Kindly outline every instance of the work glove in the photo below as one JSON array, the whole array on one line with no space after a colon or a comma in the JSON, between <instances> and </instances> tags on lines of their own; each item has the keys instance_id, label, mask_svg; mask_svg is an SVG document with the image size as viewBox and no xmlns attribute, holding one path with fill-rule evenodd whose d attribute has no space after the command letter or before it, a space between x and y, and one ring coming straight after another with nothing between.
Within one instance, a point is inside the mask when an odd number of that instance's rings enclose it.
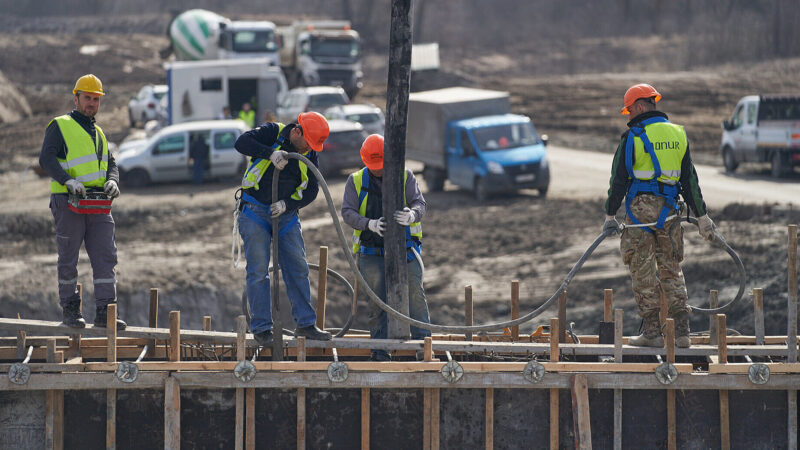
<instances>
[{"instance_id":1,"label":"work glove","mask_svg":"<svg viewBox=\"0 0 800 450\"><path fill-rule=\"evenodd\" d=\"M271 217L274 218L279 216L286 211L286 205L284 200L278 200L280 201L274 203L270 205L270 209Z\"/></svg>"},{"instance_id":2,"label":"work glove","mask_svg":"<svg viewBox=\"0 0 800 450\"><path fill-rule=\"evenodd\" d=\"M698 218L699 234L705 239L709 241L713 241L715 236L714 232L715 226L713 222L707 214Z\"/></svg>"},{"instance_id":3,"label":"work glove","mask_svg":"<svg viewBox=\"0 0 800 450\"><path fill-rule=\"evenodd\" d=\"M115 198L120 195L120 191L116 181L112 180L107 180L104 185L104 192L111 198Z\"/></svg>"},{"instance_id":4,"label":"work glove","mask_svg":"<svg viewBox=\"0 0 800 450\"><path fill-rule=\"evenodd\" d=\"M617 234L620 230L620 225L616 220L615 216L611 215L606 215L605 221L603 225L603 233L607 233L608 235Z\"/></svg>"},{"instance_id":5,"label":"work glove","mask_svg":"<svg viewBox=\"0 0 800 450\"><path fill-rule=\"evenodd\" d=\"M386 222L384 217L377 219L371 219L368 223L368 229L382 237L384 232L386 228Z\"/></svg>"},{"instance_id":6,"label":"work glove","mask_svg":"<svg viewBox=\"0 0 800 450\"><path fill-rule=\"evenodd\" d=\"M66 182L66 186L68 190L72 193L81 197L84 197L86 194L86 188L82 183L75 179L71 179Z\"/></svg>"},{"instance_id":7,"label":"work glove","mask_svg":"<svg viewBox=\"0 0 800 450\"><path fill-rule=\"evenodd\" d=\"M402 210L394 211L394 217L397 223L403 226L409 226L415 219L415 213L410 208L406 207Z\"/></svg>"},{"instance_id":8,"label":"work glove","mask_svg":"<svg viewBox=\"0 0 800 450\"><path fill-rule=\"evenodd\" d=\"M274 150L270 156L270 159L275 166L279 170L283 170L289 162L287 155L289 154L285 151L281 150Z\"/></svg>"}]
</instances>

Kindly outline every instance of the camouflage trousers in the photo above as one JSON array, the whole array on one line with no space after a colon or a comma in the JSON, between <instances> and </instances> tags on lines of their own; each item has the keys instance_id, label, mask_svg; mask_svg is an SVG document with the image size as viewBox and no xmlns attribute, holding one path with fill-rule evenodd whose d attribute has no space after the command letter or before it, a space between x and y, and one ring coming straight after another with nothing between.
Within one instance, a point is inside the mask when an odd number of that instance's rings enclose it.
<instances>
[{"instance_id":1,"label":"camouflage trousers","mask_svg":"<svg viewBox=\"0 0 800 450\"><path fill-rule=\"evenodd\" d=\"M683 230L679 224L672 231L672 241L669 234L670 227L678 217L665 223L664 230L655 230L655 233L649 233L641 228L626 228L622 233L620 246L623 262L628 266L632 281L632 289L642 319L657 319L660 309L662 288L665 294L669 318L684 318L689 311L687 307L688 295L680 263L683 259ZM642 223L651 223L657 220L665 201L663 197L647 194L639 194L632 200L631 212ZM624 223L633 224L632 220L628 216Z\"/></svg>"}]
</instances>

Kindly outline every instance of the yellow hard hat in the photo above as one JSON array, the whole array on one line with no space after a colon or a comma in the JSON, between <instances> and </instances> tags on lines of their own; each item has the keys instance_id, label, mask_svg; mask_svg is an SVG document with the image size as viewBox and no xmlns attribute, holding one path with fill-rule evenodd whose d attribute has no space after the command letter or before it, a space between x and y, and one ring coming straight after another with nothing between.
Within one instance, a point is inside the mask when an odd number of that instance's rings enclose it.
<instances>
[{"instance_id":1,"label":"yellow hard hat","mask_svg":"<svg viewBox=\"0 0 800 450\"><path fill-rule=\"evenodd\" d=\"M104 95L102 84L99 78L92 74L88 74L79 78L76 82L75 86L73 90L73 94L77 94L78 91L93 93L102 96Z\"/></svg>"}]
</instances>

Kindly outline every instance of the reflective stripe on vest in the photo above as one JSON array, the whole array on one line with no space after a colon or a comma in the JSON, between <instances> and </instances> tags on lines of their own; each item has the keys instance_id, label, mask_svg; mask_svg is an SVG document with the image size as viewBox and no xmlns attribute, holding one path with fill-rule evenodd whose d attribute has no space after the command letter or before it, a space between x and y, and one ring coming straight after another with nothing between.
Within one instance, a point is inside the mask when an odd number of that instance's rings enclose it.
<instances>
[{"instance_id":1,"label":"reflective stripe on vest","mask_svg":"<svg viewBox=\"0 0 800 450\"><path fill-rule=\"evenodd\" d=\"M242 188L245 189L253 188L259 190L259 183L262 178L271 164L271 160L267 159L256 158L250 162L248 168L245 173L242 180ZM308 168L303 162L298 161L301 177L300 184L296 187L295 191L290 197L295 200L302 200L304 192L307 188L309 180L308 175ZM273 150L279 149L284 141L280 134L286 126L282 123L278 123L279 128L277 142L271 146ZM301 154L305 156L308 152Z\"/></svg>"},{"instance_id":2,"label":"reflective stripe on vest","mask_svg":"<svg viewBox=\"0 0 800 450\"><path fill-rule=\"evenodd\" d=\"M643 180L648 180L656 177L656 171L652 160L644 144L643 139L648 139L652 146L660 167L661 171L658 181L666 184L673 185L679 181L681 174L681 165L687 149L687 138L683 127L665 121L648 124L643 129L633 130L634 159L632 167L633 177ZM636 132L642 130L641 134Z\"/></svg>"},{"instance_id":3,"label":"reflective stripe on vest","mask_svg":"<svg viewBox=\"0 0 800 450\"><path fill-rule=\"evenodd\" d=\"M366 167L352 174L357 196L359 199L359 214L364 217L366 213L368 191L363 188L368 188L369 184L369 175L368 170ZM422 238L422 230L421 221L411 223L407 228L407 232L410 236L415 237L421 242ZM363 230L354 229L352 240L353 242L352 249L353 253L358 253L360 249L360 237ZM404 188L407 181L408 173L406 170L404 173ZM404 206L408 207L404 190Z\"/></svg>"},{"instance_id":4,"label":"reflective stripe on vest","mask_svg":"<svg viewBox=\"0 0 800 450\"><path fill-rule=\"evenodd\" d=\"M78 123L69 115L63 115L54 119L61 133L67 149L67 154L65 159L58 158L59 164L70 177L77 180L87 187L103 187L107 179L108 163L108 147L106 138L100 127L95 124L95 139ZM67 193L68 191L65 185L51 179L51 193Z\"/></svg>"}]
</instances>

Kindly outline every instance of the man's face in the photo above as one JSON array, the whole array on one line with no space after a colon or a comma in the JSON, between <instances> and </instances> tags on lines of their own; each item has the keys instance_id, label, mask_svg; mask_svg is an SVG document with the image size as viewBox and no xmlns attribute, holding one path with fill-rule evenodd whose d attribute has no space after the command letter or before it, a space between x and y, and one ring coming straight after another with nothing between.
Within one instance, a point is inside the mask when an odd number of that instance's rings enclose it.
<instances>
[{"instance_id":1,"label":"man's face","mask_svg":"<svg viewBox=\"0 0 800 450\"><path fill-rule=\"evenodd\" d=\"M98 113L101 98L98 94L82 92L80 90L74 99L75 109L80 113L87 117L93 117Z\"/></svg>"},{"instance_id":2,"label":"man's face","mask_svg":"<svg viewBox=\"0 0 800 450\"><path fill-rule=\"evenodd\" d=\"M305 139L300 128L296 127L290 132L290 140L292 144L299 153L305 153L311 150L311 148Z\"/></svg>"}]
</instances>

